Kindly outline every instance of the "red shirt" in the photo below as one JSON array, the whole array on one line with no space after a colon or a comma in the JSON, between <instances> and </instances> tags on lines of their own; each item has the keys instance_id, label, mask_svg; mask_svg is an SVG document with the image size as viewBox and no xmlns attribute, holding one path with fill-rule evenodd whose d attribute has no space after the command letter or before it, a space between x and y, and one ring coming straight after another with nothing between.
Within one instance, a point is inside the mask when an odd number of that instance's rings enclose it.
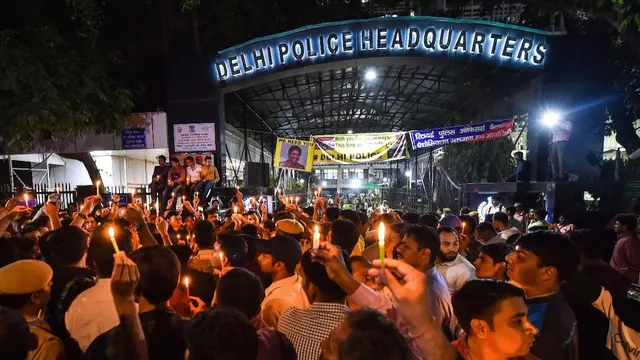
<instances>
[{"instance_id":1,"label":"red shirt","mask_svg":"<svg viewBox=\"0 0 640 360\"><path fill-rule=\"evenodd\" d=\"M610 263L612 267L635 283L639 281L640 271L640 242L635 232L626 232L620 235L614 249L613 255Z\"/></svg>"}]
</instances>

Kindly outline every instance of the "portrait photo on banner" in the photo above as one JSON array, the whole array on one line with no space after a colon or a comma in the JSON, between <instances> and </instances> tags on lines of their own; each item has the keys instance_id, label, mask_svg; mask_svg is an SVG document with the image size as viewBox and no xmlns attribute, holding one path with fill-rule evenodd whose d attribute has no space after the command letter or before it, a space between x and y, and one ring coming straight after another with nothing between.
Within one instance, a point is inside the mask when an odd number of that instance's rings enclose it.
<instances>
[{"instance_id":1,"label":"portrait photo on banner","mask_svg":"<svg viewBox=\"0 0 640 360\"><path fill-rule=\"evenodd\" d=\"M309 141L305 141L293 139L278 138L276 146L276 153L274 159L274 166L277 167L309 172L310 172L312 167L313 147L313 143Z\"/></svg>"}]
</instances>

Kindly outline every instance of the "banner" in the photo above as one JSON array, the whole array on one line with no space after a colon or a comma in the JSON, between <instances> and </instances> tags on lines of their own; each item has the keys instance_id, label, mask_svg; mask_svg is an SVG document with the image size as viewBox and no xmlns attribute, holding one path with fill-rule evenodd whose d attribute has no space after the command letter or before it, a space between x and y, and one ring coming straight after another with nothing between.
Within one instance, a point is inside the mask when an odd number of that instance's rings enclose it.
<instances>
[{"instance_id":1,"label":"banner","mask_svg":"<svg viewBox=\"0 0 640 360\"><path fill-rule=\"evenodd\" d=\"M313 158L314 165L339 163L342 164L350 164L387 161L403 159L408 157L408 152L406 144L406 137L405 133L397 132L399 133L374 133L364 134L342 135L316 136L312 138L316 146Z\"/></svg>"},{"instance_id":2,"label":"banner","mask_svg":"<svg viewBox=\"0 0 640 360\"><path fill-rule=\"evenodd\" d=\"M174 148L176 153L189 152L200 152L215 151L215 123L189 123L187 124L177 124L173 125L174 135Z\"/></svg>"},{"instance_id":3,"label":"banner","mask_svg":"<svg viewBox=\"0 0 640 360\"><path fill-rule=\"evenodd\" d=\"M278 138L277 140L274 161L274 167L291 169L301 171L311 172L313 162L312 161L314 152L313 147L313 142L293 139Z\"/></svg>"},{"instance_id":4,"label":"banner","mask_svg":"<svg viewBox=\"0 0 640 360\"><path fill-rule=\"evenodd\" d=\"M439 147L457 143L467 143L501 139L508 135L512 132L514 124L514 119L509 119L480 123L476 123L442 128L413 131L409 132L413 149L422 149L434 147Z\"/></svg>"}]
</instances>

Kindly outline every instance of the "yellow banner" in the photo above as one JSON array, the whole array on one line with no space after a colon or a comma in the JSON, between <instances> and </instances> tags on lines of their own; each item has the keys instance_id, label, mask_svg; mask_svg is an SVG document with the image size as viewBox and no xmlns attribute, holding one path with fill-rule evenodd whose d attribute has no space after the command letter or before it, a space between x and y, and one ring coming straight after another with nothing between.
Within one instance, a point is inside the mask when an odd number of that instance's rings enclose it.
<instances>
[{"instance_id":1,"label":"yellow banner","mask_svg":"<svg viewBox=\"0 0 640 360\"><path fill-rule=\"evenodd\" d=\"M406 133L399 132L395 133L377 133L342 135L334 135L314 136L312 139L315 144L315 149L313 159L313 164L348 164L389 161L407 158L408 154L406 138Z\"/></svg>"},{"instance_id":2,"label":"yellow banner","mask_svg":"<svg viewBox=\"0 0 640 360\"><path fill-rule=\"evenodd\" d=\"M313 162L314 146L313 142L293 139L278 138L277 140L274 159L274 167L291 169L301 171L311 172Z\"/></svg>"}]
</instances>

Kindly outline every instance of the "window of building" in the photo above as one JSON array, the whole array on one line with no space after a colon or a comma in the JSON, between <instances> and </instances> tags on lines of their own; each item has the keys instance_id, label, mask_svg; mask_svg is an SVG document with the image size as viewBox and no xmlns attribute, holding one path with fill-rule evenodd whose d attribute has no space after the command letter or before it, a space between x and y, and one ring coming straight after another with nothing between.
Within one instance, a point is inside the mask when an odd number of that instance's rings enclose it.
<instances>
[{"instance_id":1,"label":"window of building","mask_svg":"<svg viewBox=\"0 0 640 360\"><path fill-rule=\"evenodd\" d=\"M322 170L323 177L321 177L325 180L337 180L338 176L338 170L336 169L324 169L326 170Z\"/></svg>"}]
</instances>

